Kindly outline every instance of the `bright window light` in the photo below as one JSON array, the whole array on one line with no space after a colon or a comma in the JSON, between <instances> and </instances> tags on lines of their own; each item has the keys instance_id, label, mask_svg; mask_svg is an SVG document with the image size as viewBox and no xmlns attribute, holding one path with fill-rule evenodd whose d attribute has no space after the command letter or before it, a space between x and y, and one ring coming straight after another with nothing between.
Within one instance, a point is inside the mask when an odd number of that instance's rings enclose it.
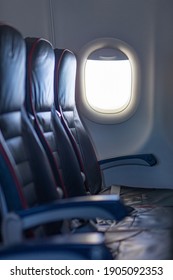
<instances>
[{"instance_id":1,"label":"bright window light","mask_svg":"<svg viewBox=\"0 0 173 280\"><path fill-rule=\"evenodd\" d=\"M131 68L130 63L128 59L108 60L102 59L98 59L94 60L89 58L86 63L85 74L86 97L89 104L93 109L99 112L106 113L117 113L125 109L128 105L130 101L131 95Z\"/></svg>"}]
</instances>

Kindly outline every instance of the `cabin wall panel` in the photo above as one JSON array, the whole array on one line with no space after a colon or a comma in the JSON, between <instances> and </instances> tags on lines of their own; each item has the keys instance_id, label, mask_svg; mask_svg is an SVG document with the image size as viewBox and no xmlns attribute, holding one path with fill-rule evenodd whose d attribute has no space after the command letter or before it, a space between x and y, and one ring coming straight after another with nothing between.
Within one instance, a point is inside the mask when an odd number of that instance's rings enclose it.
<instances>
[{"instance_id":1,"label":"cabin wall panel","mask_svg":"<svg viewBox=\"0 0 173 280\"><path fill-rule=\"evenodd\" d=\"M115 37L126 41L133 46L141 48L142 45L147 45L148 43L146 37L152 28L150 21L152 12L155 7L156 0L141 1L137 0L129 0L131 1L123 0L89 0L85 1L77 0L52 0L55 40L55 45L60 48L67 47L76 52L80 50L83 45L96 38L105 37Z\"/></svg>"},{"instance_id":2,"label":"cabin wall panel","mask_svg":"<svg viewBox=\"0 0 173 280\"><path fill-rule=\"evenodd\" d=\"M24 37L30 36L35 37L42 37L52 41L52 34L50 14L49 0L0 0L0 21L11 25L16 28L21 32Z\"/></svg>"}]
</instances>

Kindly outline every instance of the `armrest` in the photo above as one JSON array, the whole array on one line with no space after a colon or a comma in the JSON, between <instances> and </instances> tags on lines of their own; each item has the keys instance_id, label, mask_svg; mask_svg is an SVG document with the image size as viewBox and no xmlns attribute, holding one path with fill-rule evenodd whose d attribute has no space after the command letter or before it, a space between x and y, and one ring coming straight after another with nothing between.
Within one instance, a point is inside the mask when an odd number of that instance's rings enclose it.
<instances>
[{"instance_id":1,"label":"armrest","mask_svg":"<svg viewBox=\"0 0 173 280\"><path fill-rule=\"evenodd\" d=\"M128 215L128 211L120 199L118 195L94 195L90 196L85 196L73 198L63 199L49 204L28 209L23 211L17 212L19 216L23 221L23 225L25 229L29 228L32 226L37 226L39 222L41 224L50 222L63 220L66 219L72 219L76 218L83 219L93 219L98 218L116 220L118 221L121 220Z\"/></svg>"},{"instance_id":2,"label":"armrest","mask_svg":"<svg viewBox=\"0 0 173 280\"><path fill-rule=\"evenodd\" d=\"M115 166L128 165L136 165L151 166L149 167L156 165L157 163L157 161L154 155L152 154L139 154L137 155L131 155L118 157L112 158L107 159L99 161L99 165L100 165L102 170L105 169L110 168Z\"/></svg>"},{"instance_id":3,"label":"armrest","mask_svg":"<svg viewBox=\"0 0 173 280\"><path fill-rule=\"evenodd\" d=\"M38 260L66 260L73 259L77 260L81 259L90 260L90 259L95 260L113 260L112 255L104 243L105 239L103 234L99 233L77 233L75 234L68 234L64 235L52 236L43 240L41 239L28 240L19 244L14 243L9 244L9 243L0 250L0 260Z\"/></svg>"},{"instance_id":4,"label":"armrest","mask_svg":"<svg viewBox=\"0 0 173 280\"><path fill-rule=\"evenodd\" d=\"M33 228L33 227L52 222L59 221L67 219L72 219L76 218L83 219L94 219L98 218L115 220L119 221L128 215L128 209L122 203L117 195L94 195L92 196L87 196L75 198L66 199L46 205L36 207L22 211L19 211L15 213L11 213L7 214L3 221L2 231L4 240L9 239L9 234L13 233L14 227L16 236L19 236L19 240L21 240L22 232L27 229Z\"/></svg>"}]
</instances>

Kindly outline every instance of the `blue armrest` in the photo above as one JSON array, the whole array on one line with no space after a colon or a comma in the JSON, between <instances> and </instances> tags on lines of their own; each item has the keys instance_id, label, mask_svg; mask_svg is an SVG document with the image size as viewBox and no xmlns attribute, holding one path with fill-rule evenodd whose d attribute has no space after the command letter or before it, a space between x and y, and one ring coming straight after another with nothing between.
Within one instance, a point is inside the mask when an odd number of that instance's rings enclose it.
<instances>
[{"instance_id":1,"label":"blue armrest","mask_svg":"<svg viewBox=\"0 0 173 280\"><path fill-rule=\"evenodd\" d=\"M41 206L36 207L22 211L19 211L15 213L11 213L7 214L3 222L3 235L4 239L10 239L11 232L15 229L16 238L20 240L22 235L23 230L29 229L33 227L52 222L56 221L60 221L68 219L72 219L76 218L83 219L94 219L98 218L115 220L119 221L128 215L128 210L120 200L118 195L92 195L92 196L88 196L73 198L65 199L47 205Z\"/></svg>"},{"instance_id":2,"label":"blue armrest","mask_svg":"<svg viewBox=\"0 0 173 280\"><path fill-rule=\"evenodd\" d=\"M100 165L102 170L105 169L117 166L126 165L137 165L150 166L150 167L155 165L157 164L157 160L153 154L139 154L135 155L121 156L119 157L111 158L99 161L99 165Z\"/></svg>"},{"instance_id":3,"label":"blue armrest","mask_svg":"<svg viewBox=\"0 0 173 280\"><path fill-rule=\"evenodd\" d=\"M121 201L117 195L94 195L90 196L85 196L81 197L64 199L59 201L54 202L50 204L36 207L28 209L24 211L17 212L17 213L23 221L24 228L26 229L31 227L37 225L39 219L40 224L67 219L72 219L76 218L83 219L93 219L98 218L115 220L119 221L128 215L128 211L125 205Z\"/></svg>"}]
</instances>

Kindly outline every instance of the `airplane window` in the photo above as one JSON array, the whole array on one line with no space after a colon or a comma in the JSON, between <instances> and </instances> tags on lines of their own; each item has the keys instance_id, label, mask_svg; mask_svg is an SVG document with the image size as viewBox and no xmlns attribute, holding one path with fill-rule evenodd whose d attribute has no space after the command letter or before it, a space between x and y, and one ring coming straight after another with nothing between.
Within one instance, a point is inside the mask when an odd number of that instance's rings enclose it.
<instances>
[{"instance_id":1,"label":"airplane window","mask_svg":"<svg viewBox=\"0 0 173 280\"><path fill-rule=\"evenodd\" d=\"M102 48L95 51L90 54L86 62L85 71L85 76L86 98L88 103L95 111L103 113L116 113L120 112L125 109L128 105L130 101L131 97L131 67L130 62L127 56L119 50L115 49Z\"/></svg>"},{"instance_id":2,"label":"airplane window","mask_svg":"<svg viewBox=\"0 0 173 280\"><path fill-rule=\"evenodd\" d=\"M81 48L77 56L78 65L76 89L76 102L79 109L86 118L97 123L105 124L113 124L123 122L130 118L136 111L141 97L141 66L140 61L135 49L125 42L115 38L98 38L89 42Z\"/></svg>"}]
</instances>

